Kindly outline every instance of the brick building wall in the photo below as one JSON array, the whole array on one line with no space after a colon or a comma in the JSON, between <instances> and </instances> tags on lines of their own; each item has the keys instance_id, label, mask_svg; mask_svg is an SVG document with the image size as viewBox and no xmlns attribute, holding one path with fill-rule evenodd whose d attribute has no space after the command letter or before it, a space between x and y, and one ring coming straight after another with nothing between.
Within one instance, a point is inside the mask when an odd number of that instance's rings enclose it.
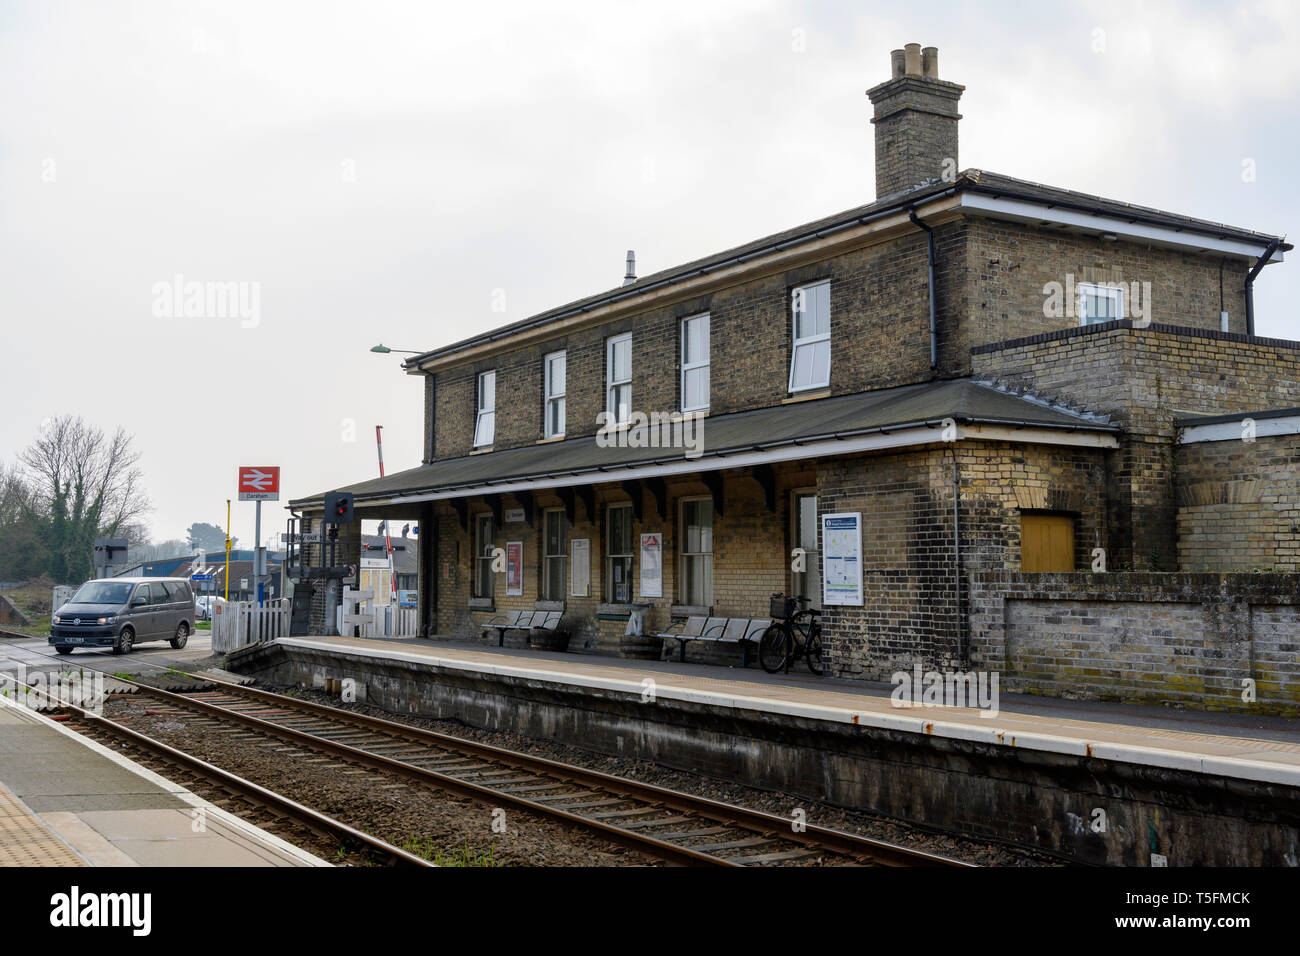
<instances>
[{"instance_id":1,"label":"brick building wall","mask_svg":"<svg viewBox=\"0 0 1300 956\"><path fill-rule=\"evenodd\" d=\"M1092 544L1102 534L1104 503L1095 492L1105 468L1101 451L966 440L954 446L878 456L821 461L818 465L818 506L821 513L860 511L863 523L864 606L826 608L828 672L837 676L882 680L920 660L924 666L941 669L962 667L962 651L958 636L966 622L959 615L966 595L958 595L953 536L953 461L956 456L960 483L960 532L962 571L1020 568L1020 512L1050 510L1075 516L1076 563L1085 567Z\"/></svg>"},{"instance_id":2,"label":"brick building wall","mask_svg":"<svg viewBox=\"0 0 1300 956\"><path fill-rule=\"evenodd\" d=\"M1151 283L1149 321L1159 324L1219 331L1221 307L1229 312L1229 331L1244 334L1246 326L1244 280L1250 264L1244 260L1170 250L1126 241L1110 241L1038 227L970 217L936 229L938 271L936 285L940 319L941 367L946 374L970 374L972 348L1079 326L1079 318L1044 316L1045 288L1052 282L1065 287L1068 273L1076 283Z\"/></svg>"},{"instance_id":3,"label":"brick building wall","mask_svg":"<svg viewBox=\"0 0 1300 956\"><path fill-rule=\"evenodd\" d=\"M1179 567L1187 571L1300 571L1300 435L1261 436L1252 441L1229 440L1178 445L1176 452L1177 524Z\"/></svg>"},{"instance_id":4,"label":"brick building wall","mask_svg":"<svg viewBox=\"0 0 1300 956\"><path fill-rule=\"evenodd\" d=\"M1300 630L1300 599L1294 575L1150 573L1102 574L1021 574L1002 572L971 575L971 658L979 668L1000 672L1000 690L1154 704L1173 702L1205 709L1287 714L1300 714L1300 662L1295 655L1297 634ZM1254 701L1242 696L1253 687Z\"/></svg>"},{"instance_id":5,"label":"brick building wall","mask_svg":"<svg viewBox=\"0 0 1300 956\"><path fill-rule=\"evenodd\" d=\"M1154 324L1141 330L1121 322L1062 331L972 348L972 373L1092 412L1108 415L1126 430L1121 449L1111 454L1108 481L1109 568L1171 570L1177 561L1174 438L1176 417L1185 414L1222 414L1300 405L1300 343Z\"/></svg>"},{"instance_id":6,"label":"brick building wall","mask_svg":"<svg viewBox=\"0 0 1300 956\"><path fill-rule=\"evenodd\" d=\"M645 412L672 412L680 409L680 320L706 311L710 314L710 415L778 405L787 398L792 347L791 289L829 278L832 340L830 394L846 394L922 381L929 377L928 291L925 243L920 235L847 253L824 262L756 279L724 290L622 318L437 373L436 408L425 415L435 430L435 458L461 457L473 451L477 375L496 369L496 412L494 450L531 444L543 439L544 354L566 351L566 438L589 436L598 432L597 415L605 409L606 339L629 331L633 335L633 408Z\"/></svg>"},{"instance_id":7,"label":"brick building wall","mask_svg":"<svg viewBox=\"0 0 1300 956\"><path fill-rule=\"evenodd\" d=\"M804 464L775 466L775 510L769 510L761 488L748 471L732 470L723 474L723 514L715 513L713 525L713 613L720 616L765 616L770 593L789 588L790 512L792 491L816 486L816 473ZM513 610L533 610L541 600L541 558L544 509L565 507L562 497L540 492L534 496L533 524L512 521L494 532L494 545L503 549L508 541L522 541L524 556L521 595L506 595L505 573L495 574L491 609L470 607L472 537L449 506L438 505L439 547L437 632L479 639L485 621ZM571 633L570 649L615 652L628 623L623 609L606 603L607 507L632 500L622 486L598 485L593 490L595 514L590 516L581 500L575 501L568 539L585 538L591 541L591 585L588 597L565 595L565 627ZM665 515L659 515L654 496L643 489L641 519L632 521L635 541L644 533L663 534L663 597L643 598L640 592L640 556L633 553L634 602L651 604L646 620L646 633L660 633L670 624L679 598L677 585L681 503L691 497L709 497L709 487L691 475L665 481ZM733 664L742 658L736 647L692 646L687 659ZM471 499L466 512L471 516L492 511L483 499ZM522 504L508 494L502 502L502 514ZM666 651L677 652L675 641Z\"/></svg>"}]
</instances>

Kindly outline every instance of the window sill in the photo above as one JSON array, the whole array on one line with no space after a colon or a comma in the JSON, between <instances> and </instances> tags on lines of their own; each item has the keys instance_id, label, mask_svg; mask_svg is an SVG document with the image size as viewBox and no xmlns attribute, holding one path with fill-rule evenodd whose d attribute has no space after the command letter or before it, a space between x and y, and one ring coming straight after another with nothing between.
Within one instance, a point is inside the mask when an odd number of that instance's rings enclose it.
<instances>
[{"instance_id":1,"label":"window sill","mask_svg":"<svg viewBox=\"0 0 1300 956\"><path fill-rule=\"evenodd\" d=\"M472 611L495 611L494 599L490 598L469 598L467 607Z\"/></svg>"},{"instance_id":2,"label":"window sill","mask_svg":"<svg viewBox=\"0 0 1300 956\"><path fill-rule=\"evenodd\" d=\"M829 387L820 389L804 391L793 393L786 398L782 400L781 404L788 404L828 397L832 395Z\"/></svg>"},{"instance_id":3,"label":"window sill","mask_svg":"<svg viewBox=\"0 0 1300 956\"><path fill-rule=\"evenodd\" d=\"M545 444L565 441L566 435L558 435L540 439L538 439L534 444Z\"/></svg>"},{"instance_id":4,"label":"window sill","mask_svg":"<svg viewBox=\"0 0 1300 956\"><path fill-rule=\"evenodd\" d=\"M565 610L565 601L541 600L534 601L534 610L543 611L561 611Z\"/></svg>"},{"instance_id":5,"label":"window sill","mask_svg":"<svg viewBox=\"0 0 1300 956\"><path fill-rule=\"evenodd\" d=\"M493 451L493 446L489 445L489 446L476 447L471 450L470 455L486 454Z\"/></svg>"}]
</instances>

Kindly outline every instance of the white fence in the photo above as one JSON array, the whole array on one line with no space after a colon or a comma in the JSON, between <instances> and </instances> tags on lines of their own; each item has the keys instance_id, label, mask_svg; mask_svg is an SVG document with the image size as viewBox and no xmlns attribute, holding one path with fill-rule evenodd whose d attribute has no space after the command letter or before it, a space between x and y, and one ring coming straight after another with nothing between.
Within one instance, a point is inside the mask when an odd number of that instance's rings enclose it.
<instances>
[{"instance_id":1,"label":"white fence","mask_svg":"<svg viewBox=\"0 0 1300 956\"><path fill-rule=\"evenodd\" d=\"M228 652L248 644L270 641L289 634L291 603L289 599L267 600L261 608L254 602L231 602L214 604L212 608L212 652Z\"/></svg>"},{"instance_id":2,"label":"white fence","mask_svg":"<svg viewBox=\"0 0 1300 956\"><path fill-rule=\"evenodd\" d=\"M336 624L339 635L352 636L354 627L359 629L359 636L371 638L381 637L398 638L418 636L418 613L416 608L404 608L391 604L372 605L373 591L355 591L345 587L341 606L337 610Z\"/></svg>"}]
</instances>

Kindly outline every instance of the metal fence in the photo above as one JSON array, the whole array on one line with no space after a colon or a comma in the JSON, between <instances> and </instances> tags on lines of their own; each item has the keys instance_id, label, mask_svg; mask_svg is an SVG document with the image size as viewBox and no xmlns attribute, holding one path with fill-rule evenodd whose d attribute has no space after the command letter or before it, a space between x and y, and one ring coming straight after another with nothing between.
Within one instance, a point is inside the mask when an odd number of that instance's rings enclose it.
<instances>
[{"instance_id":1,"label":"metal fence","mask_svg":"<svg viewBox=\"0 0 1300 956\"><path fill-rule=\"evenodd\" d=\"M357 591L344 587L343 601L336 613L336 626L339 634L352 635L357 630L357 636L370 638L383 637L397 638L418 636L419 619L417 608L405 608L392 604L373 604L373 591Z\"/></svg>"},{"instance_id":2,"label":"metal fence","mask_svg":"<svg viewBox=\"0 0 1300 956\"><path fill-rule=\"evenodd\" d=\"M267 600L261 608L254 602L230 602L212 605L212 652L228 652L248 644L270 641L289 634L291 603L289 599Z\"/></svg>"}]
</instances>

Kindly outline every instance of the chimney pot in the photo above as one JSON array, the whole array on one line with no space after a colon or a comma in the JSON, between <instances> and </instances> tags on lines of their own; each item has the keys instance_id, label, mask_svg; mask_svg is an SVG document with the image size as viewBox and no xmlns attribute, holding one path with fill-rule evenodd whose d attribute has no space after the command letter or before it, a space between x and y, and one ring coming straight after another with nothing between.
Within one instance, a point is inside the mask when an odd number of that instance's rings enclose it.
<instances>
[{"instance_id":1,"label":"chimney pot","mask_svg":"<svg viewBox=\"0 0 1300 956\"><path fill-rule=\"evenodd\" d=\"M895 78L905 75L905 52L902 48L891 51L891 76Z\"/></svg>"},{"instance_id":2,"label":"chimney pot","mask_svg":"<svg viewBox=\"0 0 1300 956\"><path fill-rule=\"evenodd\" d=\"M635 255L634 250L628 250L627 255L625 276L623 282L624 286L632 284L636 281Z\"/></svg>"},{"instance_id":3,"label":"chimney pot","mask_svg":"<svg viewBox=\"0 0 1300 956\"><path fill-rule=\"evenodd\" d=\"M904 49L905 55L905 74L911 76L920 76L922 73L922 66L921 47L919 43L910 43L905 45Z\"/></svg>"},{"instance_id":4,"label":"chimney pot","mask_svg":"<svg viewBox=\"0 0 1300 956\"><path fill-rule=\"evenodd\" d=\"M925 77L935 79L939 79L938 66L938 51L937 47L926 47L922 49L922 72Z\"/></svg>"}]
</instances>

